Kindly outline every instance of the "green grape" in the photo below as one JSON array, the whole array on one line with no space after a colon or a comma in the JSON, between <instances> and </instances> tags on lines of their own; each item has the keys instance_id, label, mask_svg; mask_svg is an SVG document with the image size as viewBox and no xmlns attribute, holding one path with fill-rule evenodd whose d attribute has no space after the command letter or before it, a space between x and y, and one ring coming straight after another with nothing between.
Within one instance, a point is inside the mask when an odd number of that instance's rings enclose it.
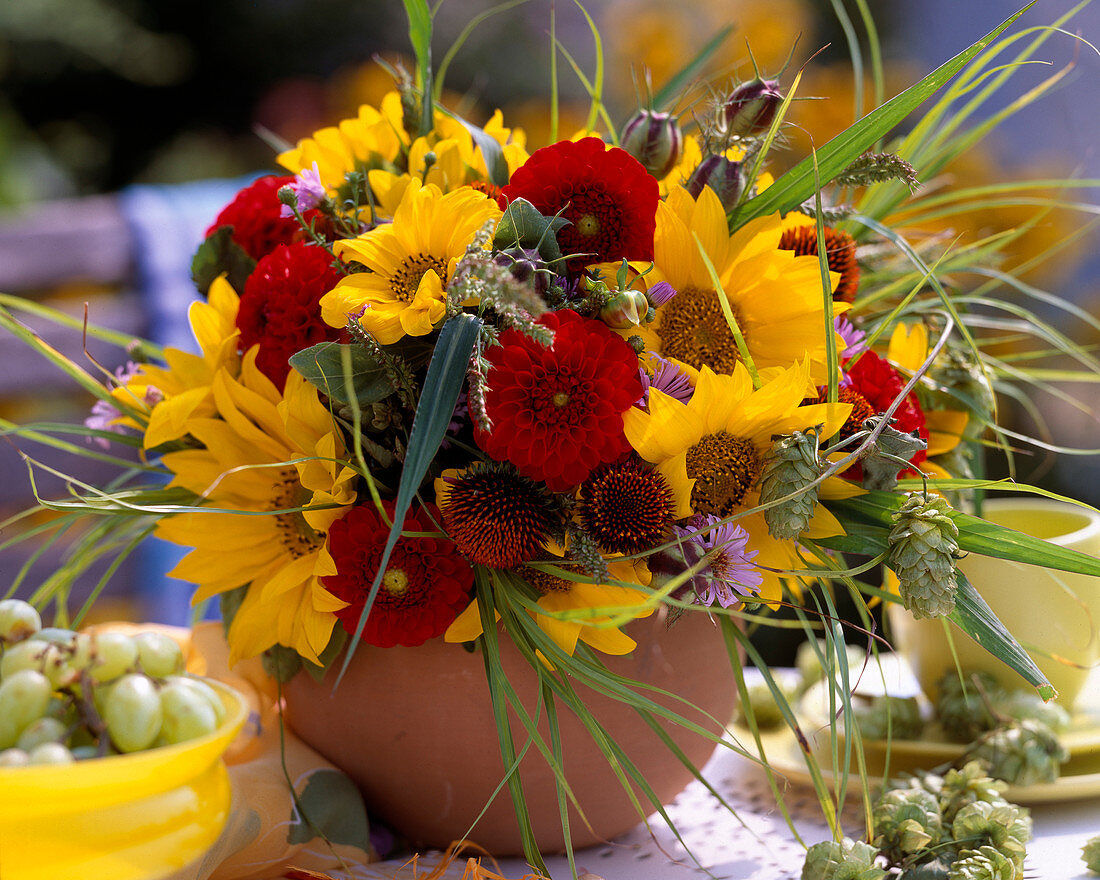
<instances>
[{"instance_id":1,"label":"green grape","mask_svg":"<svg viewBox=\"0 0 1100 880\"><path fill-rule=\"evenodd\" d=\"M99 751L97 745L75 745L70 747L70 752L76 761L80 761L94 758L99 756Z\"/></svg>"},{"instance_id":2,"label":"green grape","mask_svg":"<svg viewBox=\"0 0 1100 880\"><path fill-rule=\"evenodd\" d=\"M185 675L172 676L167 679L167 683L178 684L192 689L207 699L214 711L218 726L225 720L226 711L223 701L215 689L200 679Z\"/></svg>"},{"instance_id":3,"label":"green grape","mask_svg":"<svg viewBox=\"0 0 1100 880\"><path fill-rule=\"evenodd\" d=\"M134 673L125 675L112 685L110 692L104 701L103 718L112 742L124 753L139 751L149 747L160 731L162 720L161 700L151 679L147 675Z\"/></svg>"},{"instance_id":4,"label":"green grape","mask_svg":"<svg viewBox=\"0 0 1100 880\"><path fill-rule=\"evenodd\" d=\"M134 669L138 658L138 647L130 636L115 632L107 632L95 635L95 662L88 672L94 681L101 682L111 681Z\"/></svg>"},{"instance_id":5,"label":"green grape","mask_svg":"<svg viewBox=\"0 0 1100 880\"><path fill-rule=\"evenodd\" d=\"M70 652L66 660L67 667L73 674L74 679L79 677L80 673L91 668L95 661L96 647L95 638L88 633L77 633L69 646Z\"/></svg>"},{"instance_id":6,"label":"green grape","mask_svg":"<svg viewBox=\"0 0 1100 880\"><path fill-rule=\"evenodd\" d=\"M28 753L28 765L56 765L72 763L75 759L67 747L59 743L43 743Z\"/></svg>"},{"instance_id":7,"label":"green grape","mask_svg":"<svg viewBox=\"0 0 1100 880\"><path fill-rule=\"evenodd\" d=\"M14 643L29 637L41 629L41 619L37 610L31 604L15 599L0 600L0 643Z\"/></svg>"},{"instance_id":8,"label":"green grape","mask_svg":"<svg viewBox=\"0 0 1100 880\"><path fill-rule=\"evenodd\" d=\"M69 727L59 720L48 716L44 716L31 723L21 733L16 744L17 748L29 752L39 745L48 742L61 742L66 738Z\"/></svg>"},{"instance_id":9,"label":"green grape","mask_svg":"<svg viewBox=\"0 0 1100 880\"><path fill-rule=\"evenodd\" d=\"M7 748L0 751L0 768L7 767L20 767L29 764L29 755L24 751L17 748Z\"/></svg>"},{"instance_id":10,"label":"green grape","mask_svg":"<svg viewBox=\"0 0 1100 880\"><path fill-rule=\"evenodd\" d=\"M21 731L17 726L14 720L0 715L0 750L5 750L14 747Z\"/></svg>"},{"instance_id":11,"label":"green grape","mask_svg":"<svg viewBox=\"0 0 1100 880\"><path fill-rule=\"evenodd\" d=\"M53 689L48 678L39 671L24 669L4 678L0 685L0 718L4 718L19 732L45 714L49 704Z\"/></svg>"},{"instance_id":12,"label":"green grape","mask_svg":"<svg viewBox=\"0 0 1100 880\"><path fill-rule=\"evenodd\" d=\"M182 650L176 640L162 633L154 632L143 632L134 637L142 670L149 676L163 678L181 673L184 667L184 659Z\"/></svg>"},{"instance_id":13,"label":"green grape","mask_svg":"<svg viewBox=\"0 0 1100 880\"><path fill-rule=\"evenodd\" d=\"M65 664L65 656L61 648L52 642L36 640L32 638L8 647L0 663L0 677L7 678L22 670L32 670L44 674L54 688L59 688L68 682L68 674Z\"/></svg>"},{"instance_id":14,"label":"green grape","mask_svg":"<svg viewBox=\"0 0 1100 880\"><path fill-rule=\"evenodd\" d=\"M174 682L164 686L160 691L160 700L163 713L162 735L167 743L173 744L187 741L212 733L217 727L217 717L208 699L196 690L179 682Z\"/></svg>"},{"instance_id":15,"label":"green grape","mask_svg":"<svg viewBox=\"0 0 1100 880\"><path fill-rule=\"evenodd\" d=\"M41 629L32 635L31 638L37 641L43 641L55 644L61 647L66 647L70 645L77 634L72 630L54 627L47 627Z\"/></svg>"}]
</instances>

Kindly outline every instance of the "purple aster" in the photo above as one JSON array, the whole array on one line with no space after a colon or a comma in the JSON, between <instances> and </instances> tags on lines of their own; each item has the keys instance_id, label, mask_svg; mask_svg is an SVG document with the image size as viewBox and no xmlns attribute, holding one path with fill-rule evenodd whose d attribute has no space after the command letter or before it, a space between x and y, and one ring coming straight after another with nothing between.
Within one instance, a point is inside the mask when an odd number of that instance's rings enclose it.
<instances>
[{"instance_id":1,"label":"purple aster","mask_svg":"<svg viewBox=\"0 0 1100 880\"><path fill-rule=\"evenodd\" d=\"M639 368L639 374L642 384L643 394L636 405L643 406L648 404L648 392L651 387L655 388L685 404L689 402L694 392L694 387L688 374L674 363L655 355L651 355L651 364L654 368L652 377L644 368Z\"/></svg>"},{"instance_id":2,"label":"purple aster","mask_svg":"<svg viewBox=\"0 0 1100 880\"><path fill-rule=\"evenodd\" d=\"M751 588L760 586L764 577L751 563L759 552L745 549L750 535L742 526L730 523L713 526L721 520L715 516L696 517L697 524L688 528L674 527L674 532L680 539L685 551L685 559L693 565L705 558L706 564L690 580L699 604L708 605L718 604L725 608L738 604Z\"/></svg>"},{"instance_id":3,"label":"purple aster","mask_svg":"<svg viewBox=\"0 0 1100 880\"><path fill-rule=\"evenodd\" d=\"M317 207L326 197L327 191L321 182L317 161L312 163L312 169L306 169L299 172L294 182L289 185L296 195L298 211L302 213ZM294 217L294 211L286 204L281 207L280 216L284 218Z\"/></svg>"},{"instance_id":4,"label":"purple aster","mask_svg":"<svg viewBox=\"0 0 1100 880\"><path fill-rule=\"evenodd\" d=\"M862 353L866 348L866 334L857 328L843 316L837 316L835 320L835 329L847 345L842 354L842 360L848 360Z\"/></svg>"},{"instance_id":5,"label":"purple aster","mask_svg":"<svg viewBox=\"0 0 1100 880\"><path fill-rule=\"evenodd\" d=\"M646 296L655 308L658 308L666 303L676 295L678 291L667 282L659 282L646 292Z\"/></svg>"},{"instance_id":6,"label":"purple aster","mask_svg":"<svg viewBox=\"0 0 1100 880\"><path fill-rule=\"evenodd\" d=\"M127 427L115 423L124 415L110 400L100 399L93 404L89 415L83 422L88 429L124 434L128 432ZM124 366L117 368L114 375L116 385L122 387L141 371L141 365L128 361ZM150 386L146 392L144 402L152 407L164 397L158 390ZM86 441L105 449L109 448L108 439L101 437L86 437Z\"/></svg>"}]
</instances>

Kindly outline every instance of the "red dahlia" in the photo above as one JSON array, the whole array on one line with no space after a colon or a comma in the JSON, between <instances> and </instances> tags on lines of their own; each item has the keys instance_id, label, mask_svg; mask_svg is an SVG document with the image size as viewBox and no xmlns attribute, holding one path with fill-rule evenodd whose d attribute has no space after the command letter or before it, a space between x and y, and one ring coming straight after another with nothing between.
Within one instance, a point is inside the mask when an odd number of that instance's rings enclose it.
<instances>
[{"instance_id":1,"label":"red dahlia","mask_svg":"<svg viewBox=\"0 0 1100 880\"><path fill-rule=\"evenodd\" d=\"M323 248L302 243L277 246L272 253L260 260L246 283L237 317L241 348L246 351L254 344L260 345L256 366L281 389L290 370L288 358L297 352L322 341L339 339L342 332L325 324L321 317L319 299L337 284L342 276L331 266L332 258Z\"/></svg>"},{"instance_id":2,"label":"red dahlia","mask_svg":"<svg viewBox=\"0 0 1100 880\"><path fill-rule=\"evenodd\" d=\"M863 397L872 413L884 413L900 393L906 383L896 369L886 360L872 351L865 351L846 372L853 390ZM892 427L904 433L916 432L926 442L929 437L925 416L915 393L910 392L894 413ZM862 468L857 464L843 475L851 479L862 479ZM927 458L926 450L920 450L909 460L917 466ZM862 429L862 418L866 418L866 410L857 406L852 414L863 413L860 424L851 426L856 430ZM842 431L849 429L847 423Z\"/></svg>"},{"instance_id":3,"label":"red dahlia","mask_svg":"<svg viewBox=\"0 0 1100 880\"><path fill-rule=\"evenodd\" d=\"M443 633L470 601L474 582L474 571L449 540L438 538L399 538L388 562L379 591L366 621L362 636L367 643L386 648L398 645L415 647ZM346 631L354 634L379 566L389 530L372 505L361 505L353 508L329 528L329 548L338 574L321 578L325 588L350 605L336 613ZM406 514L403 531L428 532L437 530L438 510L426 506ZM384 502L387 515L392 518L394 510L393 502Z\"/></svg>"},{"instance_id":4,"label":"red dahlia","mask_svg":"<svg viewBox=\"0 0 1100 880\"><path fill-rule=\"evenodd\" d=\"M556 332L551 347L543 346L515 330L506 330L498 337L501 344L490 349L486 412L493 426L489 434L475 426L475 438L479 446L494 459L510 461L524 476L543 481L556 492L581 484L598 465L611 462L630 450L623 428L622 414L641 396L637 357L630 346L598 320L586 319L567 309L544 314L538 322Z\"/></svg>"},{"instance_id":5,"label":"red dahlia","mask_svg":"<svg viewBox=\"0 0 1100 880\"><path fill-rule=\"evenodd\" d=\"M557 240L563 254L585 254L567 262L570 272L578 272L583 265L624 259L652 260L656 210L659 194L658 183L633 156L619 148L607 148L599 138L589 137L575 142L563 141L538 150L513 175L500 194L502 208L514 199L524 198L546 215L560 214L571 223L557 232Z\"/></svg>"},{"instance_id":6,"label":"red dahlia","mask_svg":"<svg viewBox=\"0 0 1100 880\"><path fill-rule=\"evenodd\" d=\"M239 191L232 201L224 208L206 232L207 237L224 225L233 227L232 239L257 261L280 245L292 242L300 227L296 219L280 217L282 206L277 195L278 188L294 181L294 177L269 175L260 178L253 183Z\"/></svg>"}]
</instances>

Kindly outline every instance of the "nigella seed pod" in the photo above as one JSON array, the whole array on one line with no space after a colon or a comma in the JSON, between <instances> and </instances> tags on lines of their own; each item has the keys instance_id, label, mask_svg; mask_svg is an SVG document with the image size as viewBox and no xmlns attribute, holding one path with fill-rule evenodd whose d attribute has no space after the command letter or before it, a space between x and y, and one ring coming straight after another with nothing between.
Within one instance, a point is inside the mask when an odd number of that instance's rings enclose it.
<instances>
[{"instance_id":1,"label":"nigella seed pod","mask_svg":"<svg viewBox=\"0 0 1100 880\"><path fill-rule=\"evenodd\" d=\"M649 310L649 303L644 293L628 289L620 291L605 304L599 313L599 318L612 329L624 329L641 324L646 321Z\"/></svg>"},{"instance_id":2,"label":"nigella seed pod","mask_svg":"<svg viewBox=\"0 0 1100 880\"><path fill-rule=\"evenodd\" d=\"M736 205L744 189L744 184L742 164L737 161L731 161L723 156L713 155L704 159L692 174L687 184L687 189L693 198L698 198L704 187L708 186L716 192L725 208L730 209Z\"/></svg>"},{"instance_id":3,"label":"nigella seed pod","mask_svg":"<svg viewBox=\"0 0 1100 880\"><path fill-rule=\"evenodd\" d=\"M778 81L766 80L757 77L750 81L739 85L729 95L723 105L724 116L729 134L741 137L754 137L764 134L771 126L784 96L778 87Z\"/></svg>"},{"instance_id":4,"label":"nigella seed pod","mask_svg":"<svg viewBox=\"0 0 1100 880\"><path fill-rule=\"evenodd\" d=\"M511 248L497 254L494 260L497 264L508 269L514 278L522 284L529 284L539 296L544 296L548 291L551 277L553 273L542 259L538 251L532 248Z\"/></svg>"},{"instance_id":5,"label":"nigella seed pod","mask_svg":"<svg viewBox=\"0 0 1100 880\"><path fill-rule=\"evenodd\" d=\"M639 111L626 125L621 136L621 147L637 159L654 178L662 179L672 171L682 154L682 133L676 119L667 113L644 109Z\"/></svg>"}]
</instances>

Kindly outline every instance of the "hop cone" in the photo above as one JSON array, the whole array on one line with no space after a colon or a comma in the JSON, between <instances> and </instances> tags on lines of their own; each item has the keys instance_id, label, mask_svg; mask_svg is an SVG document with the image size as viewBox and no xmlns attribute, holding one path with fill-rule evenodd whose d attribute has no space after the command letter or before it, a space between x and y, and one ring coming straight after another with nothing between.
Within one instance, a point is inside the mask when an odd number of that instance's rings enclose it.
<instances>
[{"instance_id":1,"label":"hop cone","mask_svg":"<svg viewBox=\"0 0 1100 880\"><path fill-rule=\"evenodd\" d=\"M937 684L939 695L935 705L935 711L946 732L957 741L969 743L997 726L997 721L989 706L1003 697L1003 690L994 677L987 672L974 672L962 678L951 671L942 677Z\"/></svg>"},{"instance_id":2,"label":"hop cone","mask_svg":"<svg viewBox=\"0 0 1100 880\"><path fill-rule=\"evenodd\" d=\"M1052 730L1041 722L1025 720L995 730L969 751L970 756L987 767L989 775L1013 784L1022 786L1054 781L1059 777L1060 764L1068 760L1069 754Z\"/></svg>"},{"instance_id":3,"label":"hop cone","mask_svg":"<svg viewBox=\"0 0 1100 880\"><path fill-rule=\"evenodd\" d=\"M948 514L950 507L942 497L928 498L922 493L912 493L893 516L894 524L889 536L890 549L887 563L899 577L902 602L915 618L940 617L948 614L954 609L956 589L955 560L958 554L958 529Z\"/></svg>"},{"instance_id":4,"label":"hop cone","mask_svg":"<svg viewBox=\"0 0 1100 880\"><path fill-rule=\"evenodd\" d=\"M919 739L924 727L924 722L920 715L920 708L916 698L902 698L886 696L875 696L868 706L857 707L854 711L854 719L862 736L871 739Z\"/></svg>"},{"instance_id":5,"label":"hop cone","mask_svg":"<svg viewBox=\"0 0 1100 880\"><path fill-rule=\"evenodd\" d=\"M1082 858L1089 870L1100 875L1100 835L1099 835L1088 840L1082 850Z\"/></svg>"},{"instance_id":6,"label":"hop cone","mask_svg":"<svg viewBox=\"0 0 1100 880\"><path fill-rule=\"evenodd\" d=\"M744 721L751 714L759 728L766 729L778 727L783 721L784 717L778 705L774 694L767 684L762 682L748 687L748 705L738 704L738 718ZM791 686L779 679L774 682L783 694L789 704L794 702L797 695Z\"/></svg>"},{"instance_id":7,"label":"hop cone","mask_svg":"<svg viewBox=\"0 0 1100 880\"><path fill-rule=\"evenodd\" d=\"M795 665L801 675L801 689L805 690L825 677L823 661L830 662L834 671L834 676L839 677L839 663L827 641L822 639L801 642L796 650ZM849 672L858 671L864 666L867 656L867 649L853 645L845 645L845 653Z\"/></svg>"},{"instance_id":8,"label":"hop cone","mask_svg":"<svg viewBox=\"0 0 1100 880\"><path fill-rule=\"evenodd\" d=\"M949 824L953 822L959 810L971 803L984 802L994 805L1002 805L1006 803L1003 794L1006 784L987 775L979 761L970 761L960 769L952 769L943 777L938 796L944 822Z\"/></svg>"},{"instance_id":9,"label":"hop cone","mask_svg":"<svg viewBox=\"0 0 1100 880\"><path fill-rule=\"evenodd\" d=\"M959 809L951 826L952 835L961 849L976 850L984 846L990 846L1011 860L1018 871L1022 871L1026 842L1031 838L1031 819L1026 810L1008 803L994 804L983 802L975 802Z\"/></svg>"},{"instance_id":10,"label":"hop cone","mask_svg":"<svg viewBox=\"0 0 1100 880\"><path fill-rule=\"evenodd\" d=\"M1032 720L1043 724L1056 733L1064 732L1069 727L1070 715L1063 707L1054 702L1046 702L1034 692L1024 691L1013 691L999 695L993 702L993 708L998 714L1018 720Z\"/></svg>"},{"instance_id":11,"label":"hop cone","mask_svg":"<svg viewBox=\"0 0 1100 880\"><path fill-rule=\"evenodd\" d=\"M1012 860L991 846L982 846L976 850L966 851L952 866L947 880L1016 880L1018 872Z\"/></svg>"},{"instance_id":12,"label":"hop cone","mask_svg":"<svg viewBox=\"0 0 1100 880\"><path fill-rule=\"evenodd\" d=\"M796 431L789 435L780 436L774 440L760 483L760 499L763 504L799 491L797 496L764 511L764 516L771 535L778 539L795 539L804 531L813 515L818 499L817 488L805 488L822 474L824 467L818 456L818 438L816 429L809 429L805 432Z\"/></svg>"},{"instance_id":13,"label":"hop cone","mask_svg":"<svg viewBox=\"0 0 1100 880\"><path fill-rule=\"evenodd\" d=\"M874 827L874 842L893 861L900 861L909 855L939 844L944 834L939 805L935 796L922 789L894 789L884 793L875 805L872 815Z\"/></svg>"},{"instance_id":14,"label":"hop cone","mask_svg":"<svg viewBox=\"0 0 1100 880\"><path fill-rule=\"evenodd\" d=\"M863 842L844 838L842 842L827 841L813 845L808 849L800 880L881 880L886 877L886 871L873 864L878 853L875 848Z\"/></svg>"}]
</instances>

